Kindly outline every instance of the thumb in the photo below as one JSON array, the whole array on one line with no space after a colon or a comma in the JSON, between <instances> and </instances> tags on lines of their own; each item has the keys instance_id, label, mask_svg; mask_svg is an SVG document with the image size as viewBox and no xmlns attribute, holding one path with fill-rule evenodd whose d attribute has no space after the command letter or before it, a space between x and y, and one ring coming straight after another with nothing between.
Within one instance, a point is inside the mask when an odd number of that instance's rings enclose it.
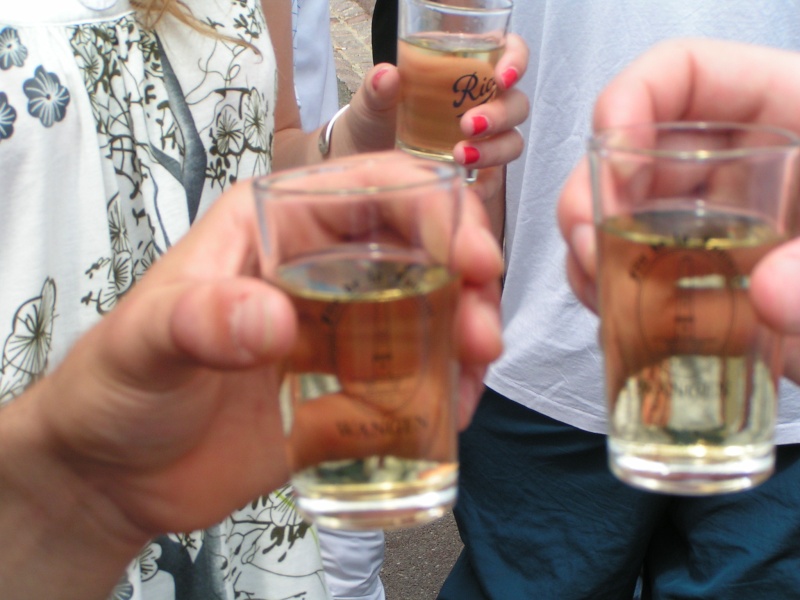
<instances>
[{"instance_id":1,"label":"thumb","mask_svg":"<svg viewBox=\"0 0 800 600\"><path fill-rule=\"evenodd\" d=\"M347 115L348 127L353 148L357 152L365 152L388 149L394 147L395 135L396 109L400 94L400 77L396 67L387 63L382 63L370 69L361 86L351 99L350 108Z\"/></svg>"},{"instance_id":2,"label":"thumb","mask_svg":"<svg viewBox=\"0 0 800 600\"><path fill-rule=\"evenodd\" d=\"M133 367L136 372L127 375L140 379L147 373L150 380L176 375L175 367L179 365L218 368L246 368L285 356L290 350L296 334L296 317L288 299L276 289L255 278L235 277L217 280L188 281L149 286L145 276L131 295L118 305L98 326L104 339L94 347L105 349L113 363L122 371Z\"/></svg>"},{"instance_id":3,"label":"thumb","mask_svg":"<svg viewBox=\"0 0 800 600\"><path fill-rule=\"evenodd\" d=\"M63 362L45 382L65 392L46 395L42 412L65 448L94 460L127 464L133 460L129 450L136 448L135 462L152 464L172 460L210 433L211 422L224 410L245 413L261 403L267 394L265 384L274 374L267 364L286 355L294 342L296 319L287 297L258 279L245 277L169 283L148 281L148 273L116 307L78 341Z\"/></svg>"},{"instance_id":4,"label":"thumb","mask_svg":"<svg viewBox=\"0 0 800 600\"><path fill-rule=\"evenodd\" d=\"M180 296L170 317L171 334L176 346L188 355L211 366L220 367L248 367L266 360L274 360L288 354L297 332L294 312L286 296L277 290L254 279L238 278L231 280L194 286Z\"/></svg>"},{"instance_id":5,"label":"thumb","mask_svg":"<svg viewBox=\"0 0 800 600\"><path fill-rule=\"evenodd\" d=\"M365 103L367 109L374 111L394 110L399 100L400 86L400 76L397 67L388 63L380 63L372 68L367 74L361 87L353 99Z\"/></svg>"}]
</instances>

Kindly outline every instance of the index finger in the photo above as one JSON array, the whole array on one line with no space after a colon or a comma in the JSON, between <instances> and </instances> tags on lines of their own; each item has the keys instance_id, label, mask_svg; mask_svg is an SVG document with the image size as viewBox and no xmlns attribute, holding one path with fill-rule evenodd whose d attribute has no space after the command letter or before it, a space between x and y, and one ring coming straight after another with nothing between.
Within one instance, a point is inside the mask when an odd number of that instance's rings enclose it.
<instances>
[{"instance_id":1,"label":"index finger","mask_svg":"<svg viewBox=\"0 0 800 600\"><path fill-rule=\"evenodd\" d=\"M792 75L800 70L800 55L787 51L739 43L715 40L685 39L664 42L655 46L623 70L605 89L598 98L594 114L595 129L628 124L684 120L700 120L763 123L800 131L800 113L796 112L794 98L800 98L800 79Z\"/></svg>"},{"instance_id":2,"label":"index finger","mask_svg":"<svg viewBox=\"0 0 800 600\"><path fill-rule=\"evenodd\" d=\"M520 80L526 71L529 60L529 50L523 39L518 35L510 33L506 36L505 50L498 62L495 69L496 78L497 82L501 89L505 90L511 88L516 82Z\"/></svg>"}]
</instances>

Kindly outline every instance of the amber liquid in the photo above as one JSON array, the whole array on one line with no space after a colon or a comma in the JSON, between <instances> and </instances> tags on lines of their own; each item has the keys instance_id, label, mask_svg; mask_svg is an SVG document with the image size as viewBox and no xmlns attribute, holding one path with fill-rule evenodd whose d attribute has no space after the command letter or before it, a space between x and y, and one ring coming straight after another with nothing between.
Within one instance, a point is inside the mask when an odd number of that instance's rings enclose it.
<instances>
[{"instance_id":1,"label":"amber liquid","mask_svg":"<svg viewBox=\"0 0 800 600\"><path fill-rule=\"evenodd\" d=\"M344 251L312 256L282 267L278 282L290 295L299 317L299 344L287 367L284 389L285 413L296 468L292 478L300 511L323 525L342 528L395 528L439 518L454 501L457 470L455 415L456 373L453 344L453 318L459 283L445 267L427 265L416 256L402 251L355 247Z\"/></svg>"},{"instance_id":2,"label":"amber liquid","mask_svg":"<svg viewBox=\"0 0 800 600\"><path fill-rule=\"evenodd\" d=\"M410 152L433 158L451 158L454 145L465 137L460 128L460 119L467 110L493 99L497 92L494 76L494 68L503 51L496 39L440 33L410 35L398 42L398 67L401 80L401 97L397 115L397 145Z\"/></svg>"},{"instance_id":3,"label":"amber liquid","mask_svg":"<svg viewBox=\"0 0 800 600\"><path fill-rule=\"evenodd\" d=\"M756 263L782 240L768 224L750 217L703 210L678 202L671 210L649 211L608 219L599 227L601 332L605 357L610 429L609 441L611 468L620 478L642 488L685 494L708 494L748 488L764 480L772 470L774 459L773 440L780 347L779 338L757 320L748 298L749 277Z\"/></svg>"}]
</instances>

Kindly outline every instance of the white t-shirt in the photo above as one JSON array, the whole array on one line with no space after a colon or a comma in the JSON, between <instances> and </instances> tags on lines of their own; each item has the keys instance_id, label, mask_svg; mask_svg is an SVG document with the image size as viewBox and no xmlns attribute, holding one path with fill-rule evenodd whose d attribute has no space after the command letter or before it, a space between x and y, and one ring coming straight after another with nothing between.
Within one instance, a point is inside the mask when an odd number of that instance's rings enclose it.
<instances>
[{"instance_id":1,"label":"white t-shirt","mask_svg":"<svg viewBox=\"0 0 800 600\"><path fill-rule=\"evenodd\" d=\"M565 277L566 248L557 227L556 205L562 185L579 159L585 154L594 101L606 83L626 65L657 41L673 37L715 37L800 50L800 0L536 0L515 2L511 28L527 40L531 53L531 66L518 87L531 98L531 117L521 128L527 144L524 155L509 166L507 186L506 246L507 270L502 305L506 352L491 368L486 380L488 386L509 398L546 415L585 430L604 433L606 429L602 355L597 343L597 319L573 297ZM800 397L797 386L781 381L780 423L777 432L778 443L800 442Z\"/></svg>"},{"instance_id":2,"label":"white t-shirt","mask_svg":"<svg viewBox=\"0 0 800 600\"><path fill-rule=\"evenodd\" d=\"M167 250L233 181L267 173L271 165L276 93L276 62L259 0L192 0L186 3L198 19L213 26L220 37L204 35L165 16L154 33L142 25L126 0L38 0L34 2L5 2L0 15L0 164L2 188L0 207L0 340L2 344L0 402L12 401L27 385L57 365L77 337L109 311L161 253ZM272 598L328 599L315 531L297 515L286 489L258 499L209 530L162 536L147 545L119 582L112 598L129 600Z\"/></svg>"}]
</instances>

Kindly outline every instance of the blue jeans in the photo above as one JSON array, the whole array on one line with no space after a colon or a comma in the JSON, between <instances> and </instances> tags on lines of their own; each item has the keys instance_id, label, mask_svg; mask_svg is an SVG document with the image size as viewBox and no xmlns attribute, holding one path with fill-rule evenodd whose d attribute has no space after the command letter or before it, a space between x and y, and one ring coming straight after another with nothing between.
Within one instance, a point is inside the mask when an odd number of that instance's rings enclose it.
<instances>
[{"instance_id":1,"label":"blue jeans","mask_svg":"<svg viewBox=\"0 0 800 600\"><path fill-rule=\"evenodd\" d=\"M679 497L642 492L619 482L608 470L604 436L586 432L546 417L487 389L470 428L462 434L459 497L454 512L465 548L440 592L439 600L606 600L632 600L638 575L644 572L645 597L656 599L800 599L800 445L780 446L776 472L765 484L746 492L704 497Z\"/></svg>"}]
</instances>

